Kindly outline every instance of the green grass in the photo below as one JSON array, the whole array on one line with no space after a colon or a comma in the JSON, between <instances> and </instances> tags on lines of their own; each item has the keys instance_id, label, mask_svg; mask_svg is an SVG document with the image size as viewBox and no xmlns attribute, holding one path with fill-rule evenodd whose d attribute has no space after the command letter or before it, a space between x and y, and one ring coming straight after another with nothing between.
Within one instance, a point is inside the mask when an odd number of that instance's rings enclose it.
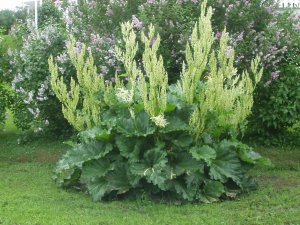
<instances>
[{"instance_id":1,"label":"green grass","mask_svg":"<svg viewBox=\"0 0 300 225\"><path fill-rule=\"evenodd\" d=\"M8 119L6 121L5 131L13 133L17 133L19 132L17 128L14 124L13 119L13 115L11 111L9 109L8 112Z\"/></svg>"},{"instance_id":2,"label":"green grass","mask_svg":"<svg viewBox=\"0 0 300 225\"><path fill-rule=\"evenodd\" d=\"M273 225L280 224L293 225L300 224L300 149L260 149L261 153L270 157L276 164L275 168L257 168L251 172L258 180L260 187L257 191L242 195L237 200L211 204L196 204L176 205L162 204L145 201L129 201L93 202L89 196L81 192L61 190L57 188L51 178L53 166L66 147L58 141L50 141L43 138L24 145L17 145L19 134L9 131L0 134L0 224L14 225L18 224L43 225L53 224L62 225L104 225L113 224L117 225L128 224L182 225L201 224L211 224L215 225L222 224L234 225L259 224Z\"/></svg>"}]
</instances>

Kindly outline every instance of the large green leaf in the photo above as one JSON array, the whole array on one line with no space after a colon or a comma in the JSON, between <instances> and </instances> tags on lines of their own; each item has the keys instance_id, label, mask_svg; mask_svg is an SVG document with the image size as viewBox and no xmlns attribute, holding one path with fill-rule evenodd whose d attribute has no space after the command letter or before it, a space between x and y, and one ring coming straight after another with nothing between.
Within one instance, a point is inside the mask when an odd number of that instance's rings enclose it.
<instances>
[{"instance_id":1,"label":"large green leaf","mask_svg":"<svg viewBox=\"0 0 300 225\"><path fill-rule=\"evenodd\" d=\"M82 172L80 180L83 184L84 183L88 182L96 178L102 177L106 175L108 171L112 170L113 168L113 164L110 163L109 160L103 158L99 159L98 159L85 162L82 168Z\"/></svg>"},{"instance_id":2,"label":"large green leaf","mask_svg":"<svg viewBox=\"0 0 300 225\"><path fill-rule=\"evenodd\" d=\"M132 118L120 118L119 120L118 118L117 128L118 132L119 132L123 135L130 137L136 136L135 135L136 131Z\"/></svg>"},{"instance_id":3,"label":"large green leaf","mask_svg":"<svg viewBox=\"0 0 300 225\"><path fill-rule=\"evenodd\" d=\"M117 121L117 130L122 134L128 137L139 136L143 136L145 137L155 132L156 128L150 121L150 119L148 115L145 111L141 111L133 117L131 115L129 112L121 112L123 113L119 115L119 117Z\"/></svg>"},{"instance_id":4,"label":"large green leaf","mask_svg":"<svg viewBox=\"0 0 300 225\"><path fill-rule=\"evenodd\" d=\"M55 170L54 169L55 174L54 178L59 185L65 185L63 184L74 177L73 174L76 170L77 168L81 170L82 166L82 164L90 160L94 159L98 159L105 156L108 153L113 149L112 145L109 143L97 141L91 141L93 142L79 144L74 148L68 151L63 157L57 164Z\"/></svg>"},{"instance_id":5,"label":"large green leaf","mask_svg":"<svg viewBox=\"0 0 300 225\"><path fill-rule=\"evenodd\" d=\"M194 141L193 137L188 133L182 133L177 137L173 138L172 136L171 138L171 142L175 145L181 148L188 148Z\"/></svg>"},{"instance_id":6,"label":"large green leaf","mask_svg":"<svg viewBox=\"0 0 300 225\"><path fill-rule=\"evenodd\" d=\"M71 167L66 167L63 169L59 169L59 171L56 167L54 171L55 172L55 176L54 174L53 178L56 182L56 184L60 187L70 187L76 185L76 182L77 184L81 174L81 170L77 167L75 167L69 168Z\"/></svg>"},{"instance_id":7,"label":"large green leaf","mask_svg":"<svg viewBox=\"0 0 300 225\"><path fill-rule=\"evenodd\" d=\"M270 160L261 156L260 154L249 149L241 148L243 149L238 149L237 152L241 160L250 164L256 164L264 166L272 166L272 164Z\"/></svg>"},{"instance_id":8,"label":"large green leaf","mask_svg":"<svg viewBox=\"0 0 300 225\"><path fill-rule=\"evenodd\" d=\"M181 109L185 107L186 106L186 102L185 100L183 91L179 84L172 84L170 86L169 84L167 95L168 93L167 99L168 97L168 101L167 101L170 105L174 105L176 108Z\"/></svg>"},{"instance_id":9,"label":"large green leaf","mask_svg":"<svg viewBox=\"0 0 300 225\"><path fill-rule=\"evenodd\" d=\"M132 186L130 183L128 175L128 165L124 163L117 163L113 171L110 171L106 176L107 181L112 190L117 190L118 192L118 194L122 194L128 191Z\"/></svg>"},{"instance_id":10,"label":"large green leaf","mask_svg":"<svg viewBox=\"0 0 300 225\"><path fill-rule=\"evenodd\" d=\"M171 112L175 110L176 109L176 105L174 104L167 104L167 106L165 112Z\"/></svg>"},{"instance_id":11,"label":"large green leaf","mask_svg":"<svg viewBox=\"0 0 300 225\"><path fill-rule=\"evenodd\" d=\"M173 173L177 176L178 176L184 173L189 173L197 171L199 171L203 172L204 168L204 163L202 163L193 158L188 152L179 152L181 153L177 153L171 165L174 169Z\"/></svg>"},{"instance_id":12,"label":"large green leaf","mask_svg":"<svg viewBox=\"0 0 300 225\"><path fill-rule=\"evenodd\" d=\"M168 133L176 131L190 131L189 120L191 109L189 108L185 108L180 110L178 109L177 109L169 113L166 113L166 116L165 116L168 123L166 127L163 129L161 129L161 132L164 133Z\"/></svg>"},{"instance_id":13,"label":"large green leaf","mask_svg":"<svg viewBox=\"0 0 300 225\"><path fill-rule=\"evenodd\" d=\"M261 156L259 153L253 151L252 148L247 145L240 142L234 141L224 140L220 142L219 147L220 148L230 150L235 150L238 154L239 158L243 161L250 164L256 164L264 166L272 166L272 164L270 160Z\"/></svg>"},{"instance_id":14,"label":"large green leaf","mask_svg":"<svg viewBox=\"0 0 300 225\"><path fill-rule=\"evenodd\" d=\"M224 185L220 182L219 181L215 181L211 180L206 183L203 190L205 195L208 199L211 198L211 201L219 198L225 191Z\"/></svg>"},{"instance_id":15,"label":"large green leaf","mask_svg":"<svg viewBox=\"0 0 300 225\"><path fill-rule=\"evenodd\" d=\"M95 201L101 200L105 195L110 193L113 191L117 191L117 194L123 194L127 192L132 186L129 181L128 174L127 175L128 170L126 165L122 163L118 163L115 167L114 170L110 171L103 177L95 177L94 179L90 179L86 184L87 188L93 199Z\"/></svg>"},{"instance_id":16,"label":"large green leaf","mask_svg":"<svg viewBox=\"0 0 300 225\"><path fill-rule=\"evenodd\" d=\"M171 178L170 172L171 168L167 165L168 161L166 152L163 149L164 145L158 142L156 147L145 151L144 158L145 159L130 164L130 172L135 175L141 178L145 178L148 182L158 186L160 188L164 190L166 188L166 184L165 182L166 180Z\"/></svg>"},{"instance_id":17,"label":"large green leaf","mask_svg":"<svg viewBox=\"0 0 300 225\"><path fill-rule=\"evenodd\" d=\"M230 178L234 181L239 185L241 185L241 177L243 177L244 170L243 169L238 156L234 149L230 149L228 148L224 145L219 145L219 147L216 146L217 157L213 160L212 161L210 165L210 169L209 173L212 179L221 181L222 182L227 182L228 178Z\"/></svg>"},{"instance_id":18,"label":"large green leaf","mask_svg":"<svg viewBox=\"0 0 300 225\"><path fill-rule=\"evenodd\" d=\"M142 111L136 115L134 123L135 123L136 128L136 132L138 136L146 136L150 134L152 134L156 131L156 127L154 126L152 122L150 122L150 119L148 115L145 111Z\"/></svg>"},{"instance_id":19,"label":"large green leaf","mask_svg":"<svg viewBox=\"0 0 300 225\"><path fill-rule=\"evenodd\" d=\"M75 165L81 167L82 163L92 159L97 159L103 157L113 149L113 148L112 144L105 142L97 141L93 141L88 143L78 144L75 148L68 151L63 158L70 166Z\"/></svg>"},{"instance_id":20,"label":"large green leaf","mask_svg":"<svg viewBox=\"0 0 300 225\"><path fill-rule=\"evenodd\" d=\"M173 183L174 187L175 190L178 195L185 200L192 201L193 201L198 190L198 188L197 186L187 187L187 185L183 182L178 181L174 181Z\"/></svg>"},{"instance_id":21,"label":"large green leaf","mask_svg":"<svg viewBox=\"0 0 300 225\"><path fill-rule=\"evenodd\" d=\"M102 126L108 128L106 129L110 130L114 129L117 123L117 116L115 110L114 111L111 107L111 109L107 110L104 111L101 115L102 120L101 123Z\"/></svg>"},{"instance_id":22,"label":"large green leaf","mask_svg":"<svg viewBox=\"0 0 300 225\"><path fill-rule=\"evenodd\" d=\"M146 140L142 138L137 137L133 138L130 138L120 135L116 137L116 144L119 150L121 155L126 158L131 162L136 162L140 160L140 158L139 156L144 144Z\"/></svg>"},{"instance_id":23,"label":"large green leaf","mask_svg":"<svg viewBox=\"0 0 300 225\"><path fill-rule=\"evenodd\" d=\"M188 188L193 188L191 187L196 186L198 189L202 183L206 180L206 174L205 176L204 171L197 171L195 172L188 172L185 176L185 181L187 185Z\"/></svg>"},{"instance_id":24,"label":"large green leaf","mask_svg":"<svg viewBox=\"0 0 300 225\"><path fill-rule=\"evenodd\" d=\"M160 142L157 142L155 147L151 149L145 151L144 158L149 165L153 167L154 166L164 166L167 162L166 156L167 154L165 150L164 149L165 146L164 143Z\"/></svg>"},{"instance_id":25,"label":"large green leaf","mask_svg":"<svg viewBox=\"0 0 300 225\"><path fill-rule=\"evenodd\" d=\"M159 186L160 188L165 189L165 182L167 178L167 174L166 174L168 159L167 161L166 153L163 149L164 145L162 144L158 144L158 146L152 149L146 151L144 155L145 160L148 167L144 172L144 176L145 175L147 180L155 185Z\"/></svg>"},{"instance_id":26,"label":"large green leaf","mask_svg":"<svg viewBox=\"0 0 300 225\"><path fill-rule=\"evenodd\" d=\"M89 193L92 197L94 201L98 201L102 199L105 195L106 194L112 191L112 190L107 181L105 178L106 177L99 177L89 181L86 185Z\"/></svg>"},{"instance_id":27,"label":"large green leaf","mask_svg":"<svg viewBox=\"0 0 300 225\"><path fill-rule=\"evenodd\" d=\"M212 161L212 160L216 159L216 153L215 149L214 149L207 145L202 145L204 146L195 146L190 149L191 155L192 153L193 158L200 161L203 160L210 165Z\"/></svg>"}]
</instances>

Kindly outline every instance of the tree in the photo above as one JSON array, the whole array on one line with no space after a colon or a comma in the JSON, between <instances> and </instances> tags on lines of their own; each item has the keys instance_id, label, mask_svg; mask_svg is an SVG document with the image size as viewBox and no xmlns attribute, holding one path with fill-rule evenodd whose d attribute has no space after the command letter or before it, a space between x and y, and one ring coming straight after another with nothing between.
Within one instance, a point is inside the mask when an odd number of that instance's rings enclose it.
<instances>
[{"instance_id":1,"label":"tree","mask_svg":"<svg viewBox=\"0 0 300 225\"><path fill-rule=\"evenodd\" d=\"M4 29L4 34L8 34L9 31L12 26L15 22L16 19L13 11L9 10L1 10L0 13L0 27Z\"/></svg>"}]
</instances>

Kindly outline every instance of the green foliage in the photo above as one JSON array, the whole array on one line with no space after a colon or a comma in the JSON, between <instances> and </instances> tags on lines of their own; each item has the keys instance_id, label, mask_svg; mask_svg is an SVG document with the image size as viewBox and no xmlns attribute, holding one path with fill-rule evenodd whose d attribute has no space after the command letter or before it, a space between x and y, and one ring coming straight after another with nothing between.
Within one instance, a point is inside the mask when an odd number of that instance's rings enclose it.
<instances>
[{"instance_id":1,"label":"green foliage","mask_svg":"<svg viewBox=\"0 0 300 225\"><path fill-rule=\"evenodd\" d=\"M68 1L62 1L61 5L64 10L69 10L71 18L69 18L72 26L77 29L74 29L73 31L76 38L82 37L86 38L90 38L85 35L94 34L98 34L102 37L103 35L114 34L121 34L119 28L120 23L124 21L130 20L133 15L137 14L138 9L141 4L142 0L129 0L125 2L118 0L114 1L106 0L89 1L83 0L78 0L78 4L74 4ZM80 33L84 30L84 34Z\"/></svg>"},{"instance_id":2,"label":"green foliage","mask_svg":"<svg viewBox=\"0 0 300 225\"><path fill-rule=\"evenodd\" d=\"M43 1L42 7L39 7L38 12L39 17L38 18L38 26L41 27L47 26L49 24L63 24L62 17L63 16L61 11L57 8L52 0L45 0L47 1Z\"/></svg>"},{"instance_id":3,"label":"green foliage","mask_svg":"<svg viewBox=\"0 0 300 225\"><path fill-rule=\"evenodd\" d=\"M252 166L258 163L262 165L267 165L270 163L264 160L259 154L252 151L252 149L237 142L232 142L225 140L217 144L203 146L197 145L192 147L191 144L184 148L174 144L166 137L157 141L155 135L149 135L145 137L128 137L120 135L110 140L96 140L79 144L74 148L68 152L58 164L55 170L56 174L55 178L57 183L61 186L66 187L73 187L78 185L78 182L83 183L85 188L95 201L109 197L134 195L134 193L139 193L144 190L151 196L156 196L158 191L165 196L180 200L209 202L216 201L240 189L244 191L252 190L255 186L252 180L248 178L245 174ZM190 152L185 151L190 147Z\"/></svg>"},{"instance_id":4,"label":"green foliage","mask_svg":"<svg viewBox=\"0 0 300 225\"><path fill-rule=\"evenodd\" d=\"M237 74L237 70L233 66L234 52L231 48L228 54L228 37L225 33L221 38L218 51L211 48L214 43L211 24L212 8L206 6L206 0L202 5L201 15L193 30L191 39L186 48L186 61L180 79L177 84L168 85L166 71L163 64L162 56L158 54L160 36L155 33L154 27L150 25L147 34L145 29L141 34L141 40L144 46L143 64L138 66L135 57L138 47L132 24L128 23L122 24L125 46L123 51L117 47L118 59L123 62L129 83L121 81L117 73L115 77L115 84L107 83L97 74L91 53L87 57L85 47L75 54L74 47L75 41L71 40L68 49L71 60L77 71L77 79L70 82L70 89L65 83L62 77L58 77L58 66L50 57L51 84L56 95L62 103L65 116L72 125L79 130L80 143L65 154L55 169L55 179L60 186L69 187L80 186L90 194L95 201L118 196L128 196L143 192L151 196L161 195L182 201L214 202L240 191L247 191L254 188L255 182L246 174L254 164L266 165L270 163L246 145L236 141L232 141L235 136L232 130L238 133L238 126L244 123L250 112L253 102L252 96L256 84L262 76L262 69L259 69L259 57L251 62L251 72L243 72L241 79Z\"/></svg>"},{"instance_id":5,"label":"green foliage","mask_svg":"<svg viewBox=\"0 0 300 225\"><path fill-rule=\"evenodd\" d=\"M173 83L177 81L179 72L181 69L181 62L184 58L184 54L183 54L186 42L187 42L191 32L191 27L192 29L200 15L199 4L197 3L195 4L191 1L187 1L180 3L177 3L181 1L171 0L167 1L162 2L164 3L157 2L153 4L144 3L143 6L139 8L138 15L141 21L144 25L146 27L153 23L158 33L160 34L162 41L159 52L163 56L164 60L165 67L168 72L169 76L169 81Z\"/></svg>"},{"instance_id":6,"label":"green foliage","mask_svg":"<svg viewBox=\"0 0 300 225\"><path fill-rule=\"evenodd\" d=\"M299 16L295 15L292 12L288 11L281 14L278 20L279 27L287 32L290 37L282 42L287 46L290 46L290 50L283 55L284 60L279 64L278 71L270 73L270 70L267 70L268 76L263 78L263 83L260 84L254 96L255 102L253 110L253 114L250 119L250 126L249 133L253 139L255 138L262 143L268 145L282 145L283 143L296 144L300 144L294 139L299 139L299 134L297 137L297 133L290 132L292 127L298 123L300 114L300 87L299 83L300 75L300 58L299 54L300 46L300 42L299 31L296 27L299 22Z\"/></svg>"},{"instance_id":7,"label":"green foliage","mask_svg":"<svg viewBox=\"0 0 300 225\"><path fill-rule=\"evenodd\" d=\"M300 118L300 84L299 86L300 78L299 55L292 58L291 57L287 58L287 63L282 64L281 71L282 75L268 86L259 88L267 89L267 91L257 93L255 97L257 102L255 106L251 120L251 124L252 134L265 144L280 144L281 141L284 141L284 136L288 135L288 129L293 126L296 125ZM256 137L257 133L260 137Z\"/></svg>"},{"instance_id":8,"label":"green foliage","mask_svg":"<svg viewBox=\"0 0 300 225\"><path fill-rule=\"evenodd\" d=\"M5 73L4 73L9 67L9 62L8 55L7 53L8 49L14 49L18 46L18 41L14 38L4 35L6 36L0 36L0 129L3 128L4 123L7 116L6 111L9 106L10 106L12 99L12 92L9 87L8 83L9 79Z\"/></svg>"},{"instance_id":9,"label":"green foliage","mask_svg":"<svg viewBox=\"0 0 300 225\"><path fill-rule=\"evenodd\" d=\"M4 10L0 10L0 34L8 35L9 33L17 22L25 22L25 19L27 15L27 11L23 9L19 9L16 11L6 9Z\"/></svg>"},{"instance_id":10,"label":"green foliage","mask_svg":"<svg viewBox=\"0 0 300 225\"><path fill-rule=\"evenodd\" d=\"M8 50L14 50L18 48L21 44L21 41L14 37L7 35L2 35L4 36L0 36L0 82L2 81L9 82L10 80L7 73L6 75L6 72L10 69L9 60Z\"/></svg>"},{"instance_id":11,"label":"green foliage","mask_svg":"<svg viewBox=\"0 0 300 225\"><path fill-rule=\"evenodd\" d=\"M4 34L8 34L9 31L15 22L16 19L14 15L14 12L10 10L0 10L0 28L3 28L4 30ZM1 31L0 34L2 34Z\"/></svg>"}]
</instances>

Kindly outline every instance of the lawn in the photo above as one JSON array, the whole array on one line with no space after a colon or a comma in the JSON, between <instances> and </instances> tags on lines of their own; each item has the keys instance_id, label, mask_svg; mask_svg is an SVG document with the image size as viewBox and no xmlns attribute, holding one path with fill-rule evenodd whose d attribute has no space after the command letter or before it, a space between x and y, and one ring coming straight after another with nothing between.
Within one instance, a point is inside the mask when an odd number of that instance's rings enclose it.
<instances>
[{"instance_id":1,"label":"lawn","mask_svg":"<svg viewBox=\"0 0 300 225\"><path fill-rule=\"evenodd\" d=\"M57 140L53 141L44 139L36 140L23 145L17 143L20 134L10 124L9 128L0 134L0 224L10 225L23 224L35 225L39 224L76 225L104 225L113 224L117 225L128 224L161 224L179 225L202 224L229 224L260 224L273 225L280 224L293 225L300 224L300 149L258 149L261 153L271 158L276 166L272 168L257 168L251 171L261 185L257 191L242 195L236 200L210 204L195 204L177 205L153 203L145 200L133 201L93 202L89 196L80 192L58 189L51 178L54 164L67 147Z\"/></svg>"}]
</instances>

